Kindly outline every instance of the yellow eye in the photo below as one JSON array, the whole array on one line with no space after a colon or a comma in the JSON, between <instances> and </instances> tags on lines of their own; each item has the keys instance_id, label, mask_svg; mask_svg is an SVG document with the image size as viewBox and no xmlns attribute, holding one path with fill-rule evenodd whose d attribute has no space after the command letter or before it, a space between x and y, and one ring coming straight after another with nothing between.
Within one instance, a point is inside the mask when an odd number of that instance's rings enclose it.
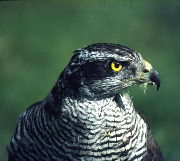
<instances>
[{"instance_id":1,"label":"yellow eye","mask_svg":"<svg viewBox=\"0 0 180 161\"><path fill-rule=\"evenodd\" d=\"M112 61L110 65L111 69L115 72L119 72L122 68L123 67L121 62Z\"/></svg>"}]
</instances>

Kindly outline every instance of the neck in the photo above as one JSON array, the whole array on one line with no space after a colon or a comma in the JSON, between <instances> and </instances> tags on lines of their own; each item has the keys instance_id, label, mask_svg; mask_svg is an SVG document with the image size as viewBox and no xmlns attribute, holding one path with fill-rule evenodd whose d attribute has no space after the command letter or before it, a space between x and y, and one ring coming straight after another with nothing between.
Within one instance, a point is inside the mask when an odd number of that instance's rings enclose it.
<instances>
[{"instance_id":1,"label":"neck","mask_svg":"<svg viewBox=\"0 0 180 161\"><path fill-rule=\"evenodd\" d=\"M120 152L124 154L129 158L133 158L137 151L144 156L146 152L146 148L141 148L145 145L146 137L146 133L147 127L143 120L136 112L129 96L127 95L118 97L122 100L118 101L113 97L96 101L83 99L84 100L78 100L66 98L62 101L62 120L60 123L62 128L69 132L62 136L68 142L67 147L71 149L75 142L80 148L86 144L90 146L83 150L85 152L89 154L89 150L92 149L98 152L97 155L99 155L99 151L101 151L103 147L111 151L113 145L113 150L112 155L116 154L118 157ZM120 106L120 102L123 101Z\"/></svg>"}]
</instances>

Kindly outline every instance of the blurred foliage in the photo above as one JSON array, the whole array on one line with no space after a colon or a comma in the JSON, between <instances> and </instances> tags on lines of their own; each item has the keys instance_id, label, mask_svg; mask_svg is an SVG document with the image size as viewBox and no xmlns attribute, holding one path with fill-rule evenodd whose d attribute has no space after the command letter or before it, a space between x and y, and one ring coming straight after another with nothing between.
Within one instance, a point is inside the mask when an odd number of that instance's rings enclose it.
<instances>
[{"instance_id":1,"label":"blurred foliage","mask_svg":"<svg viewBox=\"0 0 180 161\"><path fill-rule=\"evenodd\" d=\"M43 99L48 93L56 81L58 76L68 62L74 50L96 42L108 42L121 44L132 48L140 52L144 58L148 60L156 69L160 73L162 82L160 90L157 93L154 87L149 86L145 95L138 85L127 89L132 96L136 108L147 117L165 157L167 161L178 161L180 157L180 129L179 125L180 119L180 107L179 94L180 88L179 84L180 80L179 74L180 44L180 2L170 1L92 1L52 1L46 2L42 1L34 2L36 1L23 2L15 1L13 2L0 2L0 96L0 160L3 161L7 160L6 146L10 140L18 120L18 116L30 105L35 102Z\"/></svg>"}]
</instances>

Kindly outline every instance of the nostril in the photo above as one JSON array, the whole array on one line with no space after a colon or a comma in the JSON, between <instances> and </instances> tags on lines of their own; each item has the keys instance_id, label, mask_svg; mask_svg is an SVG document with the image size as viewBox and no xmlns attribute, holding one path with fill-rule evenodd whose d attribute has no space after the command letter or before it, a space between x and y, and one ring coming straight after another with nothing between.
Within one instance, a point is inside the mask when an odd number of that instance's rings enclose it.
<instances>
[{"instance_id":1,"label":"nostril","mask_svg":"<svg viewBox=\"0 0 180 161\"><path fill-rule=\"evenodd\" d=\"M145 70L142 72L147 73L150 71L148 69L143 69Z\"/></svg>"}]
</instances>

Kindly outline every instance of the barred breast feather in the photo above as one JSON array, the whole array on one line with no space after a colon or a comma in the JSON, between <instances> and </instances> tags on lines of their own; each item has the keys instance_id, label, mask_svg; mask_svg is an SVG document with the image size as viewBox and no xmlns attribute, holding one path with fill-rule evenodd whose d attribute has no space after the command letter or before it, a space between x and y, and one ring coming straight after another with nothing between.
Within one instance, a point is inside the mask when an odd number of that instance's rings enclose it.
<instances>
[{"instance_id":1,"label":"barred breast feather","mask_svg":"<svg viewBox=\"0 0 180 161\"><path fill-rule=\"evenodd\" d=\"M60 118L55 118L45 110L46 102L41 102L34 105L20 116L18 125L15 132L14 137L11 141L9 151L12 155L14 160L55 160L78 160L76 161L85 160L134 160L136 159L140 161L147 152L146 142L147 136L147 127L143 119L136 112L130 98L127 94L119 97L120 98L124 107L120 108L118 102L113 98L97 101L90 101L84 100L81 102L67 98L63 100L63 109Z\"/></svg>"}]
</instances>

